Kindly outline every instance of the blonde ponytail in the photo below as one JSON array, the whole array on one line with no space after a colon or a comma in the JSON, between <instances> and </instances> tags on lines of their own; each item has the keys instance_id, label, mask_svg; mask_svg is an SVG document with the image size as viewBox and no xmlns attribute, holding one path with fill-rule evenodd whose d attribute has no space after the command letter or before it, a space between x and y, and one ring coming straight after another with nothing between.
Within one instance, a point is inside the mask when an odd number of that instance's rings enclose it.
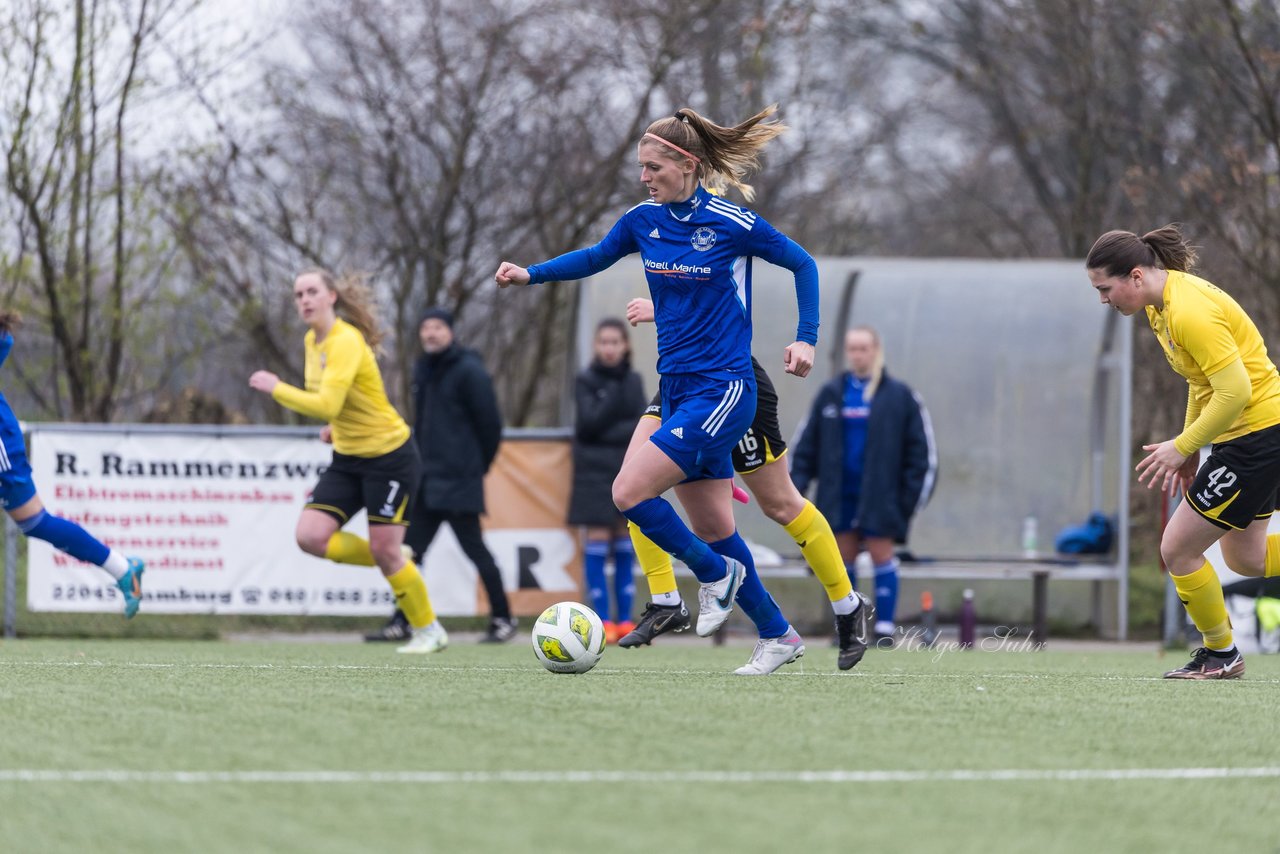
<instances>
[{"instance_id":1,"label":"blonde ponytail","mask_svg":"<svg viewBox=\"0 0 1280 854\"><path fill-rule=\"evenodd\" d=\"M674 161L689 157L696 161L698 178L710 191L721 192L728 186L737 188L748 202L754 198L754 190L744 179L759 167L759 155L767 144L789 128L776 121L766 121L778 111L775 103L735 126L720 126L687 107L677 110L673 116L653 122L645 133L668 143L664 148L664 154Z\"/></svg>"}]
</instances>

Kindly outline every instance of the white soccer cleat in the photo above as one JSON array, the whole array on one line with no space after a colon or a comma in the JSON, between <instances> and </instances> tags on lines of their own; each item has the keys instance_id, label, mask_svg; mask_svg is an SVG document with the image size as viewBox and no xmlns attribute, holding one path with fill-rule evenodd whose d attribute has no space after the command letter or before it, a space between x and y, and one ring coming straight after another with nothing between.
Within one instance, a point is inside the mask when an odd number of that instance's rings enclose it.
<instances>
[{"instance_id":1,"label":"white soccer cleat","mask_svg":"<svg viewBox=\"0 0 1280 854\"><path fill-rule=\"evenodd\" d=\"M699 636L706 637L711 635L725 623L733 609L734 600L745 577L745 566L735 559L724 557L727 570L726 576L718 581L701 585L698 593L699 603L699 612L696 625L696 632Z\"/></svg>"},{"instance_id":2,"label":"white soccer cleat","mask_svg":"<svg viewBox=\"0 0 1280 854\"><path fill-rule=\"evenodd\" d=\"M412 654L427 654L440 652L446 649L448 645L448 635L438 621L424 627L414 629L410 640L405 644L397 648L397 653Z\"/></svg>"},{"instance_id":3,"label":"white soccer cleat","mask_svg":"<svg viewBox=\"0 0 1280 854\"><path fill-rule=\"evenodd\" d=\"M794 629L789 627L785 634L777 638L759 640L748 663L734 671L736 675L754 676L771 674L783 665L797 660L803 656L805 649L802 639Z\"/></svg>"}]
</instances>

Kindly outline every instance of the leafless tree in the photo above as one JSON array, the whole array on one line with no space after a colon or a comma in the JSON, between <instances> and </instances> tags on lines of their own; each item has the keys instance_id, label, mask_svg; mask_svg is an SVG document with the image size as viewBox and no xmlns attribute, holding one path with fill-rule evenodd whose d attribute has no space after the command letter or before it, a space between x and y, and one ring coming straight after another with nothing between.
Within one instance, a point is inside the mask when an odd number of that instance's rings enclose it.
<instances>
[{"instance_id":1,"label":"leafless tree","mask_svg":"<svg viewBox=\"0 0 1280 854\"><path fill-rule=\"evenodd\" d=\"M172 299L173 260L155 211L146 127L138 110L157 89L147 78L167 30L184 21L192 9L188 0L23 0L5 5L0 22L0 144L2 151L4 231L0 236L0 266L7 289L6 302L24 309L30 318L23 361L11 368L39 411L76 419L109 420L123 398L163 384L181 358L182 341L164 333L172 319L158 319ZM145 338L149 346L132 350L130 341Z\"/></svg>"},{"instance_id":2,"label":"leafless tree","mask_svg":"<svg viewBox=\"0 0 1280 854\"><path fill-rule=\"evenodd\" d=\"M558 286L497 295L490 274L502 257L531 262L594 242L639 190L632 167L634 145L648 122L675 106L691 105L716 118L737 120L774 99L808 119L808 133L768 164L769 205L833 242L850 239L834 221L801 205L848 180L803 167L811 151L847 163L858 162L854 136L842 133L840 146L822 144L845 129L813 118L826 113L803 100L804 83L832 70L796 46L820 40L805 4L794 2L725 3L718 0L591 4L434 1L414 9L388 0L322 1L299 14L296 34L303 60L269 70L264 85L266 122L250 130L219 119L226 142L170 188L178 230L194 266L229 306L263 361L296 377L299 366L286 304L288 270L303 263L362 268L375 274L394 339L386 365L401 403L408 383L403 369L417 351L416 316L429 303L453 308L462 340L482 349L497 372L509 424L559 423L560 396L570 364L578 290ZM833 90L846 91L848 80L826 80Z\"/></svg>"}]
</instances>

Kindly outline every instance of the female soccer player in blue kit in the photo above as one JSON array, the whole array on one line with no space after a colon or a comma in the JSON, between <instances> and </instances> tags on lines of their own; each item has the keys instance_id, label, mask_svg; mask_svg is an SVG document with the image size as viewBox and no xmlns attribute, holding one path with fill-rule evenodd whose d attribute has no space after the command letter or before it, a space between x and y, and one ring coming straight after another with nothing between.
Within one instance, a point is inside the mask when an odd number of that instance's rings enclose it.
<instances>
[{"instance_id":1,"label":"female soccer player in blue kit","mask_svg":"<svg viewBox=\"0 0 1280 854\"><path fill-rule=\"evenodd\" d=\"M767 120L777 109L773 105L734 127L722 127L685 108L650 125L638 144L639 175L651 198L627 211L600 243L527 268L503 261L494 277L500 287L582 279L604 270L626 255L640 253L654 303L664 419L661 428L624 465L613 485L613 499L623 514L657 545L688 565L701 584L696 633L709 636L727 620L736 596L762 636L741 675L766 675L803 655L804 644L759 580L747 545L737 533L732 513L732 449L750 426L756 409L756 389L751 360L751 261L754 256L794 271L799 314L796 341L783 350L785 372L804 378L812 367L818 327L818 274L811 255L756 214L713 195L704 184L736 186L750 199L750 188L743 183L765 145L786 128ZM686 510L692 531L660 495L673 486Z\"/></svg>"},{"instance_id":2,"label":"female soccer player in blue kit","mask_svg":"<svg viewBox=\"0 0 1280 854\"><path fill-rule=\"evenodd\" d=\"M112 576L123 599L125 618L132 618L138 610L141 600L141 581L145 566L140 559L126 557L105 545L76 523L47 512L36 490L26 455L25 441L18 421L4 396L0 393L0 504L26 536L44 540L70 556L98 566ZM20 319L16 312L4 311L0 313L0 365L7 359L15 341L10 331Z\"/></svg>"}]
</instances>

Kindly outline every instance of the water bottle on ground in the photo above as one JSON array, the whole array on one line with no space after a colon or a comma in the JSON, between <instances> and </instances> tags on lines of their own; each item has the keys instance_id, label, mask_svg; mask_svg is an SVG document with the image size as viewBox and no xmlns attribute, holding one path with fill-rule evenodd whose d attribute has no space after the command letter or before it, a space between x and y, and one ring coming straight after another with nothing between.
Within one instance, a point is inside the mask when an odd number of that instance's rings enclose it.
<instances>
[{"instance_id":1,"label":"water bottle on ground","mask_svg":"<svg viewBox=\"0 0 1280 854\"><path fill-rule=\"evenodd\" d=\"M974 591L970 589L964 589L959 624L959 636L960 646L965 649L973 649L976 637L976 615L974 601Z\"/></svg>"},{"instance_id":2,"label":"water bottle on ground","mask_svg":"<svg viewBox=\"0 0 1280 854\"><path fill-rule=\"evenodd\" d=\"M921 639L924 645L931 646L936 642L938 634L937 630L936 617L933 607L933 598L931 592L927 590L921 593L921 624L922 628Z\"/></svg>"}]
</instances>

